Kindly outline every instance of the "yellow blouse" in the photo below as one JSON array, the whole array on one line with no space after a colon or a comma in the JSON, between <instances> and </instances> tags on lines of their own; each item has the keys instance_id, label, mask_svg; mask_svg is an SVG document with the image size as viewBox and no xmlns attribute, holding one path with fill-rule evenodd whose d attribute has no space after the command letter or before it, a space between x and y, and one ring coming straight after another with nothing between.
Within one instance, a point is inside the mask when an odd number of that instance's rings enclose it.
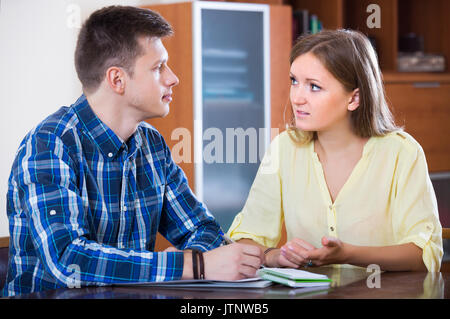
<instances>
[{"instance_id":1,"label":"yellow blouse","mask_svg":"<svg viewBox=\"0 0 450 319\"><path fill-rule=\"evenodd\" d=\"M307 241L316 247L321 247L321 238L325 235L336 237L350 244L364 246L386 246L403 244L412 242L423 250L423 261L429 271L439 271L443 253L442 238L442 228L439 221L436 198L431 182L423 149L410 135L404 132L395 132L382 137L371 137L365 145L362 156L333 203L325 180L322 167L314 148L313 142L301 147L292 142L287 132L283 132L274 139L259 168L243 210L236 216L228 232L229 236L235 240L249 238L267 247L275 247L280 239L283 220L285 222L288 240L296 237Z\"/></svg>"}]
</instances>

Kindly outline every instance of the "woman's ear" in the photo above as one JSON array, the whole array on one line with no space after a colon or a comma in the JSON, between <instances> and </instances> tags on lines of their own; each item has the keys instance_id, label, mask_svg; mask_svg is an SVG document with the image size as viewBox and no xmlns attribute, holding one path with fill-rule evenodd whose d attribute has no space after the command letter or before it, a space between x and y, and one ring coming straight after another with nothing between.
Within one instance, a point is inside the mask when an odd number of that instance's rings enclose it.
<instances>
[{"instance_id":1,"label":"woman's ear","mask_svg":"<svg viewBox=\"0 0 450 319\"><path fill-rule=\"evenodd\" d=\"M349 111L353 111L356 110L359 106L360 102L359 95L359 88L357 88L352 92L351 97L348 105L348 109Z\"/></svg>"}]
</instances>

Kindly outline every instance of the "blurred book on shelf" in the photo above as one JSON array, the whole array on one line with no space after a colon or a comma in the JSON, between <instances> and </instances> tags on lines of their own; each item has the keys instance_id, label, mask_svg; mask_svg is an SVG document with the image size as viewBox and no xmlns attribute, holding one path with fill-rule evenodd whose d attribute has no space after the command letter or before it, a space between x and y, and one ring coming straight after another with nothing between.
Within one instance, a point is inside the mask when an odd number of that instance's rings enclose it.
<instances>
[{"instance_id":1,"label":"blurred book on shelf","mask_svg":"<svg viewBox=\"0 0 450 319\"><path fill-rule=\"evenodd\" d=\"M319 20L317 14L310 14L309 10L304 9L301 9L293 11L293 38L294 42L299 37L304 34L309 34L307 33L315 34L323 29L323 24L321 20Z\"/></svg>"}]
</instances>

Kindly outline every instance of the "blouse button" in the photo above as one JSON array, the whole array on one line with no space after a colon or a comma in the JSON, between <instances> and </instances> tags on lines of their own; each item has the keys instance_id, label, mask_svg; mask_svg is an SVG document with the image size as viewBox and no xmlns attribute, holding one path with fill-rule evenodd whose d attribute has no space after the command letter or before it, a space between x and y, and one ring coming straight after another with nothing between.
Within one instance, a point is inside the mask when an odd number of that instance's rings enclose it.
<instances>
[{"instance_id":1,"label":"blouse button","mask_svg":"<svg viewBox=\"0 0 450 319\"><path fill-rule=\"evenodd\" d=\"M330 228L331 231L334 231L334 227L332 225Z\"/></svg>"}]
</instances>

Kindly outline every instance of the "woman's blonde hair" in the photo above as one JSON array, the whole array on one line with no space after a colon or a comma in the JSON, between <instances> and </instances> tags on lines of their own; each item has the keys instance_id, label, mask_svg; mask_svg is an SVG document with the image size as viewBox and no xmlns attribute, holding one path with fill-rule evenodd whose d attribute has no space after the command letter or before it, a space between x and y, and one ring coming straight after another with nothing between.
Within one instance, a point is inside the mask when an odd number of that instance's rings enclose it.
<instances>
[{"instance_id":1,"label":"woman's blonde hair","mask_svg":"<svg viewBox=\"0 0 450 319\"><path fill-rule=\"evenodd\" d=\"M308 34L299 38L291 50L290 61L291 65L298 56L307 53L312 53L324 66L343 86L349 93L359 87L359 107L351 113L351 119L352 127L356 135L363 137L382 136L400 129L396 126L385 97L385 92L376 54L368 38L358 31L350 30L324 30L315 34ZM287 124L288 132L292 139L300 145L310 143L316 136L315 132L303 131L295 127L295 120L292 108L288 107L290 111L290 120Z\"/></svg>"}]
</instances>

